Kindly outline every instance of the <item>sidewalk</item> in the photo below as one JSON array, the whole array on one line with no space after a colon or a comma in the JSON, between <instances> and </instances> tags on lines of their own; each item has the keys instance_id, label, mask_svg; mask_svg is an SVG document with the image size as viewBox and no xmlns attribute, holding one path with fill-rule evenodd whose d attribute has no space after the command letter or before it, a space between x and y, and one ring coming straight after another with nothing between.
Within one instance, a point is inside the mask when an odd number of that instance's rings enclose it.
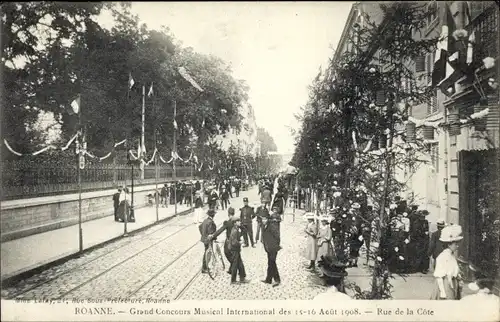
<instances>
[{"instance_id":1,"label":"sidewalk","mask_svg":"<svg viewBox=\"0 0 500 322\"><path fill-rule=\"evenodd\" d=\"M1 244L1 277L2 281L6 279L69 256L79 252L79 238L78 225L71 226L42 233L6 242ZM83 238L83 248L84 250L117 238L123 235L124 229L124 224L115 222L113 216L108 216L100 219L88 221L82 224ZM136 223L127 223L127 231L130 233L145 227L153 225L156 221L156 207L143 207L135 210ZM169 204L168 208L159 208L159 220L161 221L174 216L174 206ZM182 205L177 205L177 213L181 214L189 211L189 207Z\"/></svg>"}]
</instances>

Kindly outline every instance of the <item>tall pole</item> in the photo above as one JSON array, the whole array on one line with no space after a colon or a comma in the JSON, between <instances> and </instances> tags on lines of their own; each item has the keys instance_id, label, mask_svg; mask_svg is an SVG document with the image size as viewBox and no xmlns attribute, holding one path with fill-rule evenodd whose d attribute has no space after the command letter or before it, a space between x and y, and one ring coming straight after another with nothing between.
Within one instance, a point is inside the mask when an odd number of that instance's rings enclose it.
<instances>
[{"instance_id":1,"label":"tall pole","mask_svg":"<svg viewBox=\"0 0 500 322\"><path fill-rule=\"evenodd\" d=\"M83 157L84 159L83 150L84 146L83 137L83 130L81 126L81 105L78 112L78 116L79 140L79 151L77 163L78 188L79 193L78 204L79 213L78 214L79 239L79 252L81 253L83 250L83 242L82 219L82 196L81 173L81 166L80 162Z\"/></svg>"},{"instance_id":2,"label":"tall pole","mask_svg":"<svg viewBox=\"0 0 500 322\"><path fill-rule=\"evenodd\" d=\"M173 155L173 160L172 158L173 166L173 171L174 191L174 216L177 216L177 189L176 168L176 163L177 151L176 146L177 148L176 141L176 133L177 129L176 116L176 98L174 97L173 105L174 111L173 113L174 123L173 144L173 149L172 147Z\"/></svg>"},{"instance_id":3,"label":"tall pole","mask_svg":"<svg viewBox=\"0 0 500 322\"><path fill-rule=\"evenodd\" d=\"M191 207L192 209L194 205L193 187L193 167L194 163L191 159L190 161L190 175L191 179L190 192L191 196L190 197L191 203Z\"/></svg>"},{"instance_id":4,"label":"tall pole","mask_svg":"<svg viewBox=\"0 0 500 322\"><path fill-rule=\"evenodd\" d=\"M143 85L142 88L142 102L141 123L141 156L138 156L141 161L142 159L142 155L146 154L144 150L145 146L145 85ZM145 179L144 178L144 164L142 161L140 164L141 176L141 180Z\"/></svg>"},{"instance_id":5,"label":"tall pole","mask_svg":"<svg viewBox=\"0 0 500 322\"><path fill-rule=\"evenodd\" d=\"M156 216L156 220L158 223L159 219L159 206L160 194L158 190L158 183L159 171L158 166L159 166L157 149L157 131L156 126L157 124L155 120L154 127L154 142L155 146L154 150L155 156L154 154L155 170L155 198ZM153 102L154 109L153 109L156 116L156 105L155 107Z\"/></svg>"},{"instance_id":6,"label":"tall pole","mask_svg":"<svg viewBox=\"0 0 500 322\"><path fill-rule=\"evenodd\" d=\"M158 186L158 177L159 173L158 168L158 156L156 152L154 158L155 166L155 193L156 221L159 221L159 205L158 205L160 197L159 195ZM154 133L155 147L155 152L157 148L156 145L156 128Z\"/></svg>"}]
</instances>

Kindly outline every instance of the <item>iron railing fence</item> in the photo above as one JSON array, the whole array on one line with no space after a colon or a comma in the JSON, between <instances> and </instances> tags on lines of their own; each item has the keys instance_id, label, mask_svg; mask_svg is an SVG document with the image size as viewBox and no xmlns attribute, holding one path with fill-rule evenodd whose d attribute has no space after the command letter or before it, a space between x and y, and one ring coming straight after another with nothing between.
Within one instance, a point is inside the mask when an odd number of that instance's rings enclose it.
<instances>
[{"instance_id":1,"label":"iron railing fence","mask_svg":"<svg viewBox=\"0 0 500 322\"><path fill-rule=\"evenodd\" d=\"M59 165L48 163L38 164L16 160L2 162L1 173L1 200L22 199L78 192L78 181L76 164L72 165ZM125 185L130 186L132 175L131 166L126 164L111 164L87 163L85 167L81 172L82 192L94 191L112 188ZM134 166L134 185L154 184L156 169L154 165L146 165L144 169L144 179L141 179L141 172L139 166ZM162 184L173 180L173 169L171 165L158 165L158 183ZM189 166L176 166L176 179L181 180L191 179L191 170Z\"/></svg>"}]
</instances>

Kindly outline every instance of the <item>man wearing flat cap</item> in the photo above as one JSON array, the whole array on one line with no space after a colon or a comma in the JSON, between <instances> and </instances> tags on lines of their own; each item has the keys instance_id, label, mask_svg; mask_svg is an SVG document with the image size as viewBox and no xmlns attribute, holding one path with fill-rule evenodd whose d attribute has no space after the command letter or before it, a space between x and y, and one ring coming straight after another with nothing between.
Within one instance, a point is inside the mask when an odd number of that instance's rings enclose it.
<instances>
[{"instance_id":1,"label":"man wearing flat cap","mask_svg":"<svg viewBox=\"0 0 500 322\"><path fill-rule=\"evenodd\" d=\"M243 262L241 256L241 235L240 231L241 221L238 216L234 216L230 219L233 223L229 239L229 249L231 253L231 263L230 267L231 275L231 284L236 284L236 276L239 275L240 279L240 283L246 283L250 282L246 278L246 274Z\"/></svg>"},{"instance_id":2,"label":"man wearing flat cap","mask_svg":"<svg viewBox=\"0 0 500 322\"><path fill-rule=\"evenodd\" d=\"M240 210L241 227L242 233L245 243L243 247L249 247L249 238L251 243L252 247L256 247L255 246L253 235L253 228L252 224L253 224L252 220L255 216L254 208L248 205L248 197L243 197L244 206Z\"/></svg>"}]
</instances>

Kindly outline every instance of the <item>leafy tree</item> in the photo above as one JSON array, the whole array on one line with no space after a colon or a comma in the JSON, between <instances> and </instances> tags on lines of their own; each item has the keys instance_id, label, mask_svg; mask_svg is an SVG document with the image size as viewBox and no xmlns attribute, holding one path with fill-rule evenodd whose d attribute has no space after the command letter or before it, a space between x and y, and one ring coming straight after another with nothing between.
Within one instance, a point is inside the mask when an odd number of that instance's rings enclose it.
<instances>
[{"instance_id":1,"label":"leafy tree","mask_svg":"<svg viewBox=\"0 0 500 322\"><path fill-rule=\"evenodd\" d=\"M332 60L324 72L320 71L310 89L310 100L304 110L301 129L296 140L296 149L293 162L300 168L302 184L314 184L319 190L338 192L341 196L335 203L341 207L350 207L350 202L356 201L354 197L364 191L378 212L380 224L375 233L383 240L387 234L390 219L389 204L404 188L404 183L397 181L392 174L396 165L411 167L421 161L415 156L423 147L421 142L410 140L402 126L408 119L408 101L423 102L428 99L430 92L415 76L410 61L433 50L436 39L414 39L414 32L418 32L425 27L426 18L430 13L422 4L408 3L379 4L384 17L381 24L374 23L369 17L365 17L366 25L358 27L352 34L353 50L340 54L337 60ZM357 296L375 299L391 297L390 272L388 268L388 245L382 241L380 247L373 253L372 290L361 292ZM378 50L381 58L377 60L374 55ZM400 86L406 83L410 86Z\"/></svg>"}]
</instances>

